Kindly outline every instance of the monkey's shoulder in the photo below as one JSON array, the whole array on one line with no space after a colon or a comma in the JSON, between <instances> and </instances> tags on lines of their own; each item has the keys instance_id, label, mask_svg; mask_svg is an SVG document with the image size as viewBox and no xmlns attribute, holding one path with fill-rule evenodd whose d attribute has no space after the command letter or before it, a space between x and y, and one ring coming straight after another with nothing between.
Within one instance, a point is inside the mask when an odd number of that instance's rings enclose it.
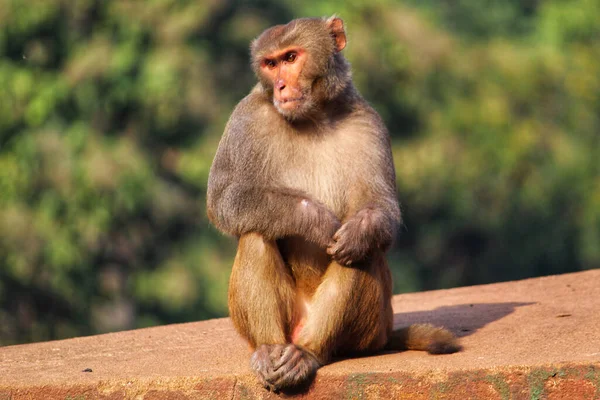
<instances>
[{"instance_id":1,"label":"monkey's shoulder","mask_svg":"<svg viewBox=\"0 0 600 400\"><path fill-rule=\"evenodd\" d=\"M387 133L387 129L383 120L379 113L365 100L360 96L354 103L353 107L353 111L350 119L350 123L357 124L355 123L363 124L367 124L371 125L373 130L382 131Z\"/></svg>"},{"instance_id":2,"label":"monkey's shoulder","mask_svg":"<svg viewBox=\"0 0 600 400\"><path fill-rule=\"evenodd\" d=\"M388 146L389 142L389 132L383 120L374 108L369 105L366 101L361 99L354 104L351 112L342 119L336 125L336 131L342 132L344 136L353 138L354 140L365 141L375 144Z\"/></svg>"},{"instance_id":3,"label":"monkey's shoulder","mask_svg":"<svg viewBox=\"0 0 600 400\"><path fill-rule=\"evenodd\" d=\"M227 134L242 135L246 136L251 135L255 135L263 131L265 126L271 127L275 124L279 122L280 119L270 101L265 96L263 92L255 88L236 105L230 117L225 130Z\"/></svg>"}]
</instances>

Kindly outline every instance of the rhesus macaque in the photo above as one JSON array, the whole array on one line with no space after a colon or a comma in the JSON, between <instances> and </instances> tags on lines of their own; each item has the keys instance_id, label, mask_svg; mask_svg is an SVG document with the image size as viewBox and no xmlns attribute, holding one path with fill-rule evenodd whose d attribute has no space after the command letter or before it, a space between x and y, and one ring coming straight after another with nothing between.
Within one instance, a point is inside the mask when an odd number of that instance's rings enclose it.
<instances>
[{"instance_id":1,"label":"rhesus macaque","mask_svg":"<svg viewBox=\"0 0 600 400\"><path fill-rule=\"evenodd\" d=\"M395 174L388 132L380 117L361 96L353 85L349 65L341 53L346 45L346 37L342 19L333 17L300 19L265 30L251 45L252 66L259 82L234 110L226 127L210 172L207 199L208 217L220 230L240 238L231 276L228 299L231 318L236 328L252 347L251 367L263 385L272 390L294 388L310 383L319 367L329 362L333 355L355 354L390 349L426 350L432 353L450 353L460 350L455 338L448 330L423 323L393 332L392 289L391 275L385 257L401 219L396 193Z\"/></svg>"}]
</instances>

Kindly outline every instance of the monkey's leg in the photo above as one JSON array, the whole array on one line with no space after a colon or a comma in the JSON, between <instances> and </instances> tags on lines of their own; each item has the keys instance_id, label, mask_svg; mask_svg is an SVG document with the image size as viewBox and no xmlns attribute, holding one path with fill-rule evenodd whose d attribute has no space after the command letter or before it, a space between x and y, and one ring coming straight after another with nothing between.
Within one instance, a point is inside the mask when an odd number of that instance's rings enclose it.
<instances>
[{"instance_id":1,"label":"monkey's leg","mask_svg":"<svg viewBox=\"0 0 600 400\"><path fill-rule=\"evenodd\" d=\"M251 359L251 366L265 386L270 386L263 377L272 370L271 353L275 344L282 344L288 341L294 313L295 287L293 279L288 268L284 262L275 241L268 241L258 234L250 233L244 235L240 238L229 284L229 296L228 300L230 315L236 329L250 344L255 351Z\"/></svg>"},{"instance_id":2,"label":"monkey's leg","mask_svg":"<svg viewBox=\"0 0 600 400\"><path fill-rule=\"evenodd\" d=\"M308 305L304 323L294 329L292 336L293 344L288 344L282 352L280 358L273 361L273 372L265 378L276 388L281 388L300 385L310 379L319 367L327 363L335 351L373 351L381 349L385 346L392 328L393 320L391 305L391 277L382 254L373 258L370 264L358 268L346 267L334 262L329 265L321 282Z\"/></svg>"}]
</instances>

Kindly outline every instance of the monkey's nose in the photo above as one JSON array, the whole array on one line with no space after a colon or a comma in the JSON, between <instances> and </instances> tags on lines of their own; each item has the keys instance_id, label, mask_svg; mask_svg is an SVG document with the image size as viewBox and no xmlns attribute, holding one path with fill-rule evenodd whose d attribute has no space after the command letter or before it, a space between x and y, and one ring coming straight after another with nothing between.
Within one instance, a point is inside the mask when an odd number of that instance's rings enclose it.
<instances>
[{"instance_id":1,"label":"monkey's nose","mask_svg":"<svg viewBox=\"0 0 600 400\"><path fill-rule=\"evenodd\" d=\"M283 79L278 79L275 84L275 85L280 92L284 90L286 86Z\"/></svg>"}]
</instances>

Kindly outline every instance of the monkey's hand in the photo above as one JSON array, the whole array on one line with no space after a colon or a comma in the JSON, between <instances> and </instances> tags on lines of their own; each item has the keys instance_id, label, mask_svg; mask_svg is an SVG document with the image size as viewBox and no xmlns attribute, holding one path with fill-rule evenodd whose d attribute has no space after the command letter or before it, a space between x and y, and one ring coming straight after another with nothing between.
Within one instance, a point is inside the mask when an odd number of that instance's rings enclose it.
<instances>
[{"instance_id":1,"label":"monkey's hand","mask_svg":"<svg viewBox=\"0 0 600 400\"><path fill-rule=\"evenodd\" d=\"M366 208L361 210L346 222L341 227L333 236L334 243L327 248L327 252L334 260L343 265L349 265L366 259L374 250L383 249L387 246L391 240L391 236L385 226L385 215L379 210L371 208Z\"/></svg>"},{"instance_id":2,"label":"monkey's hand","mask_svg":"<svg viewBox=\"0 0 600 400\"><path fill-rule=\"evenodd\" d=\"M333 234L340 229L341 223L334 213L324 205L316 201L307 199L302 199L298 207L298 211L300 215L301 225L302 232L299 233L307 240L314 243L323 248L327 248L333 244Z\"/></svg>"}]
</instances>

